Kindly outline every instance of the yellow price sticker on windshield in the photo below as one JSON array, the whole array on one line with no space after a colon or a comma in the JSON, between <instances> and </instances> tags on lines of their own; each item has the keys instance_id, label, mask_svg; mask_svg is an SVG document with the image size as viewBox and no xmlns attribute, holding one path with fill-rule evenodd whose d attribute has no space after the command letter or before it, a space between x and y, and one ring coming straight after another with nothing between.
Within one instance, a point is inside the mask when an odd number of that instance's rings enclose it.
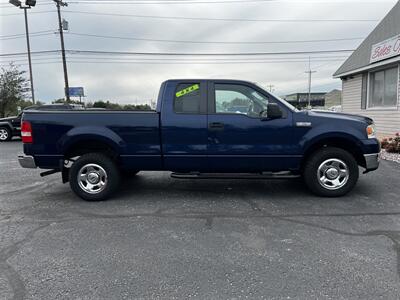
<instances>
[{"instance_id":1,"label":"yellow price sticker on windshield","mask_svg":"<svg viewBox=\"0 0 400 300\"><path fill-rule=\"evenodd\" d=\"M195 84L191 86L177 92L176 93L176 97L178 98L195 91L200 89L199 84Z\"/></svg>"}]
</instances>

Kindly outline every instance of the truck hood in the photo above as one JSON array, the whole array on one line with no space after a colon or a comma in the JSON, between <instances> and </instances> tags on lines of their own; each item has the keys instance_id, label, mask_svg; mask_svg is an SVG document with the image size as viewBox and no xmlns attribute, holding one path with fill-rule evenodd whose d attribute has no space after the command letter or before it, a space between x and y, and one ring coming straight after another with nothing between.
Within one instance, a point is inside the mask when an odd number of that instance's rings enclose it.
<instances>
[{"instance_id":1,"label":"truck hood","mask_svg":"<svg viewBox=\"0 0 400 300\"><path fill-rule=\"evenodd\" d=\"M341 113L326 111L310 110L312 111L305 111L305 113L311 117L320 117L338 119L352 121L359 121L364 122L368 124L372 124L374 122L371 118L364 116L352 114Z\"/></svg>"},{"instance_id":2,"label":"truck hood","mask_svg":"<svg viewBox=\"0 0 400 300\"><path fill-rule=\"evenodd\" d=\"M5 121L11 121L15 119L16 117L17 119L17 116L13 116L13 117L0 118L0 122Z\"/></svg>"}]
</instances>

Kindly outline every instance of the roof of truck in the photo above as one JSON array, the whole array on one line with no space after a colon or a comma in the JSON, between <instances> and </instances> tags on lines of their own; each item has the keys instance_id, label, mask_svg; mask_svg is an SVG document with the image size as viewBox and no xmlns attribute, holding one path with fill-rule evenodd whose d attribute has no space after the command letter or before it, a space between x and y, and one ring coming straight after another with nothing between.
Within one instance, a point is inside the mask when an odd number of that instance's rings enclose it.
<instances>
[{"instance_id":1,"label":"roof of truck","mask_svg":"<svg viewBox=\"0 0 400 300\"><path fill-rule=\"evenodd\" d=\"M246 83L255 84L255 82L247 81L248 80L230 79L220 79L200 78L187 78L183 79L170 79L165 81L165 82L176 81L213 81L219 82L217 81L226 82L239 82Z\"/></svg>"}]
</instances>

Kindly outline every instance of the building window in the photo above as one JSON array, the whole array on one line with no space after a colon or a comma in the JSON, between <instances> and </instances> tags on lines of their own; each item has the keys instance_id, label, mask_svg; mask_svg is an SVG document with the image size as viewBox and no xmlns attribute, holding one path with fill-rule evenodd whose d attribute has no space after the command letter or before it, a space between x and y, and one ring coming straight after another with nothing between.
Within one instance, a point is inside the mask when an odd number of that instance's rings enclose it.
<instances>
[{"instance_id":1,"label":"building window","mask_svg":"<svg viewBox=\"0 0 400 300\"><path fill-rule=\"evenodd\" d=\"M370 77L369 84L370 82L368 108L381 107L396 107L397 105L398 76L398 67L390 68L391 69L381 70L376 72L370 73Z\"/></svg>"}]
</instances>

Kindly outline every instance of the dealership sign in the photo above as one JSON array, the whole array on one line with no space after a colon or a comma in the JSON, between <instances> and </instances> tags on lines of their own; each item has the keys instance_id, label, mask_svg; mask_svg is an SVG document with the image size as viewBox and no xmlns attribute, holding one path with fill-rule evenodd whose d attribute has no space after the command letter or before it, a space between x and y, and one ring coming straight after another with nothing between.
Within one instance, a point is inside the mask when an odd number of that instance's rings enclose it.
<instances>
[{"instance_id":1,"label":"dealership sign","mask_svg":"<svg viewBox=\"0 0 400 300\"><path fill-rule=\"evenodd\" d=\"M395 36L372 46L371 52L370 63L376 62L385 59L398 55L400 55L400 35Z\"/></svg>"}]
</instances>

